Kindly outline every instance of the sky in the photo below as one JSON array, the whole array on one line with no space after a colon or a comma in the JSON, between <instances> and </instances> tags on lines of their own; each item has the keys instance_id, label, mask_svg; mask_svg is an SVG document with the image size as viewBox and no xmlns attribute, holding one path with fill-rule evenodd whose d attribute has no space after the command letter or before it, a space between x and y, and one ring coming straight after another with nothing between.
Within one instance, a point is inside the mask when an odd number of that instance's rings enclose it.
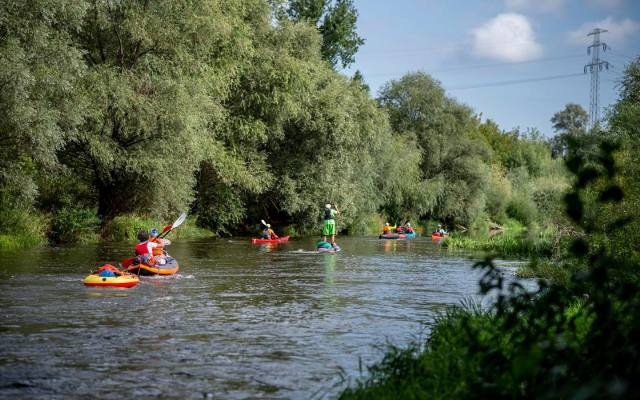
<instances>
[{"instance_id":1,"label":"sky","mask_svg":"<svg viewBox=\"0 0 640 400\"><path fill-rule=\"evenodd\" d=\"M618 99L616 86L626 65L640 53L640 0L353 0L358 11L357 32L366 41L355 56L355 63L343 71L348 76L360 70L374 97L383 85L410 72L423 71L440 81L447 94L472 108L485 119L493 119L503 130L536 128L549 137L554 135L550 118L568 103L577 103L589 112L591 79L590 73L584 74L584 66L592 61L586 50L593 40L586 35L596 27L609 31L601 35L601 41L607 44L607 51L601 54L601 59L610 62L611 68L600 73L600 114Z\"/></svg>"}]
</instances>

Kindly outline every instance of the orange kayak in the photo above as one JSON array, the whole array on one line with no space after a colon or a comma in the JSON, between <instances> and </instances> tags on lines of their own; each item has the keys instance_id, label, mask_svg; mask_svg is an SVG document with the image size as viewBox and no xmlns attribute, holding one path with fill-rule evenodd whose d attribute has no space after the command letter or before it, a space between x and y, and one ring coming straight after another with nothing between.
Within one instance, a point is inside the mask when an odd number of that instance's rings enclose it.
<instances>
[{"instance_id":1,"label":"orange kayak","mask_svg":"<svg viewBox=\"0 0 640 400\"><path fill-rule=\"evenodd\" d=\"M279 243L288 242L289 238L289 236L285 236L278 239L260 239L252 238L251 241L252 244L271 243Z\"/></svg>"},{"instance_id":2,"label":"orange kayak","mask_svg":"<svg viewBox=\"0 0 640 400\"><path fill-rule=\"evenodd\" d=\"M125 259L122 263L122 267L134 274L143 276L164 275L171 275L176 274L179 270L179 266L177 260L169 256L165 264L148 265L143 263L135 264L134 263L135 258Z\"/></svg>"}]
</instances>

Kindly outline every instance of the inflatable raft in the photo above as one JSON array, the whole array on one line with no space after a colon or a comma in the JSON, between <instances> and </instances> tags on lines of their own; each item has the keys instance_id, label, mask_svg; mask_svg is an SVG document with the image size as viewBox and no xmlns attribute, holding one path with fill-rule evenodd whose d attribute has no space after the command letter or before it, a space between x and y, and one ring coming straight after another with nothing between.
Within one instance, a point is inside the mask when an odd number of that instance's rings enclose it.
<instances>
[{"instance_id":1,"label":"inflatable raft","mask_svg":"<svg viewBox=\"0 0 640 400\"><path fill-rule=\"evenodd\" d=\"M135 286L139 283L139 279L136 275L126 272L118 270L117 268L109 264L106 264L99 268L95 273L88 276L82 281L85 286L102 287L116 287L129 288Z\"/></svg>"},{"instance_id":2,"label":"inflatable raft","mask_svg":"<svg viewBox=\"0 0 640 400\"><path fill-rule=\"evenodd\" d=\"M379 235L379 239L400 239L413 238L417 237L415 232L412 233L404 233L400 234L396 233L391 233L383 234Z\"/></svg>"},{"instance_id":3,"label":"inflatable raft","mask_svg":"<svg viewBox=\"0 0 640 400\"><path fill-rule=\"evenodd\" d=\"M179 270L179 266L176 259L171 257L166 257L166 263L162 264L148 265L141 262L136 257L127 259L122 262L122 267L126 269L129 272L134 274L143 276L164 275L171 275L176 274Z\"/></svg>"},{"instance_id":4,"label":"inflatable raft","mask_svg":"<svg viewBox=\"0 0 640 400\"><path fill-rule=\"evenodd\" d=\"M278 239L260 239L252 238L251 241L252 244L273 243L279 243L288 242L289 238L289 236L285 236Z\"/></svg>"},{"instance_id":5,"label":"inflatable raft","mask_svg":"<svg viewBox=\"0 0 640 400\"><path fill-rule=\"evenodd\" d=\"M336 243L335 247L329 248L318 248L315 250L319 253L335 253L341 251L341 249Z\"/></svg>"}]
</instances>

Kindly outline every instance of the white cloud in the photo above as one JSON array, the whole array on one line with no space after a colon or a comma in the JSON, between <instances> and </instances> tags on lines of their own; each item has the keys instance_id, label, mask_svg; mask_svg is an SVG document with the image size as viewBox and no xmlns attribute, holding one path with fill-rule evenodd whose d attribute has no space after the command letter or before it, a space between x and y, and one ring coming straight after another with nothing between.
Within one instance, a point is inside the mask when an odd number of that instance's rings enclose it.
<instances>
[{"instance_id":1,"label":"white cloud","mask_svg":"<svg viewBox=\"0 0 640 400\"><path fill-rule=\"evenodd\" d=\"M616 45L624 43L626 39L640 31L640 23L631 19L627 18L623 20L615 20L610 16L603 20L595 22L589 22L585 23L575 30L568 33L567 39L570 44L585 46L591 43L592 39L586 35L595 28L599 28L607 30L608 32L601 34L601 40L609 44Z\"/></svg>"},{"instance_id":2,"label":"white cloud","mask_svg":"<svg viewBox=\"0 0 640 400\"><path fill-rule=\"evenodd\" d=\"M476 55L497 60L509 62L520 62L539 58L543 52L542 46L536 42L533 30L529 21L525 16L514 13L507 13L498 15L473 31L474 41L473 50Z\"/></svg>"},{"instance_id":3,"label":"white cloud","mask_svg":"<svg viewBox=\"0 0 640 400\"><path fill-rule=\"evenodd\" d=\"M519 11L551 12L556 12L561 10L564 6L566 0L505 0L505 4L509 9ZM601 1L606 1L604 0L598 0Z\"/></svg>"}]
</instances>

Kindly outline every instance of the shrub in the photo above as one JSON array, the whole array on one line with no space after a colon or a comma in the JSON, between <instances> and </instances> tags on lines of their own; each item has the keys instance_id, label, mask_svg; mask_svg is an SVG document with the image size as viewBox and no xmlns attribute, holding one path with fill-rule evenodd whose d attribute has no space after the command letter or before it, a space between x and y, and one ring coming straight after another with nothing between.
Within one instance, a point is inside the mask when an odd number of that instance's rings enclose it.
<instances>
[{"instance_id":1,"label":"shrub","mask_svg":"<svg viewBox=\"0 0 640 400\"><path fill-rule=\"evenodd\" d=\"M99 236L98 232L101 221L95 209L63 207L54 216L49 237L53 242L64 243L87 243L96 242Z\"/></svg>"}]
</instances>

